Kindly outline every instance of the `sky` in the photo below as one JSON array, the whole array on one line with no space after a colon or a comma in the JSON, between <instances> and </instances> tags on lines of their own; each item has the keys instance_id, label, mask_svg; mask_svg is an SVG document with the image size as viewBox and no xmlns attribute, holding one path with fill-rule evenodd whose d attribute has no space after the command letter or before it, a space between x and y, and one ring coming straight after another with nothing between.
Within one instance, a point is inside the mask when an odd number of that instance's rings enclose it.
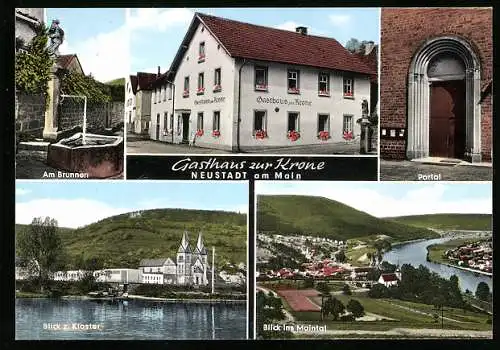
<instances>
[{"instance_id":1,"label":"sky","mask_svg":"<svg viewBox=\"0 0 500 350\"><path fill-rule=\"evenodd\" d=\"M54 19L59 19L61 28L65 31L65 40L59 48L60 54L77 54L85 74L92 74L94 78L102 82L125 77L130 71L130 39L129 28L126 24L125 8L47 8L47 26Z\"/></svg>"},{"instance_id":2,"label":"sky","mask_svg":"<svg viewBox=\"0 0 500 350\"><path fill-rule=\"evenodd\" d=\"M351 38L356 38L360 40L371 40L379 44L379 9L375 8L362 9L358 8L231 8L199 8L195 9L181 8L150 8L146 9L131 9L127 17L128 28L135 28L131 33L131 72L142 71L156 73L159 65L162 72L168 70L193 18L195 12L199 12L250 23L294 31L297 26L307 26L309 34L336 38L343 46Z\"/></svg>"},{"instance_id":3,"label":"sky","mask_svg":"<svg viewBox=\"0 0 500 350\"><path fill-rule=\"evenodd\" d=\"M75 228L87 225L108 217L125 213L141 210L164 208L174 208L212 210L220 210L244 213L248 213L248 183L244 182L166 181L117 181L113 182L79 181L70 182L28 181L16 182L16 224L29 224L34 217L44 217L48 216L57 220L59 227Z\"/></svg>"},{"instance_id":4,"label":"sky","mask_svg":"<svg viewBox=\"0 0 500 350\"><path fill-rule=\"evenodd\" d=\"M147 8L140 9L112 8L47 8L47 25L54 19L60 19L60 25L65 32L65 40L59 49L62 54L77 54L85 74L91 73L97 80L105 82L140 71L156 73L159 65L162 72L167 71L193 18L195 11L246 22L295 31L296 26L307 26L310 34L335 38L344 45L351 38L379 42L379 8L276 8Z\"/></svg>"},{"instance_id":5,"label":"sky","mask_svg":"<svg viewBox=\"0 0 500 350\"><path fill-rule=\"evenodd\" d=\"M457 213L492 214L492 183L395 183L373 182L324 182L320 181L282 182L256 181L255 186L255 194L279 194L320 196L341 202L354 208L377 217L385 217L439 213Z\"/></svg>"}]
</instances>

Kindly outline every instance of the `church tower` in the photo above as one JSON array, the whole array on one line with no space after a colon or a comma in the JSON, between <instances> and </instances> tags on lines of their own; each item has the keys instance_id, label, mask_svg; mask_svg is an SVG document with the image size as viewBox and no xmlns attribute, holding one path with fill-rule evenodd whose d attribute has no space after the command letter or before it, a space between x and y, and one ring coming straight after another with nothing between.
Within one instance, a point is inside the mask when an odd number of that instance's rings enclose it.
<instances>
[{"instance_id":1,"label":"church tower","mask_svg":"<svg viewBox=\"0 0 500 350\"><path fill-rule=\"evenodd\" d=\"M194 262L193 267L193 283L200 285L204 285L208 284L207 271L208 271L207 267L208 263L208 254L204 244L202 233L200 231L197 241L196 246L194 250L193 261Z\"/></svg>"},{"instance_id":2,"label":"church tower","mask_svg":"<svg viewBox=\"0 0 500 350\"><path fill-rule=\"evenodd\" d=\"M177 284L191 284L191 265L192 253L191 248L189 245L188 235L187 231L185 231L182 238L181 243L178 249L177 256Z\"/></svg>"}]
</instances>

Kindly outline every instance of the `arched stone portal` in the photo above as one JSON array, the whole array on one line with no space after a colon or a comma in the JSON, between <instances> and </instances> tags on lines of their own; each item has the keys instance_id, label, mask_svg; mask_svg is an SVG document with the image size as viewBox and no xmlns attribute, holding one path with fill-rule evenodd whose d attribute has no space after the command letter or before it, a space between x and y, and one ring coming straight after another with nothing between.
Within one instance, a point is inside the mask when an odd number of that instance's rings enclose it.
<instances>
[{"instance_id":1,"label":"arched stone portal","mask_svg":"<svg viewBox=\"0 0 500 350\"><path fill-rule=\"evenodd\" d=\"M480 62L471 45L465 39L447 36L428 40L418 51L415 55L410 66L408 82L408 109L406 154L408 159L422 158L432 156L463 159L472 162L481 162L481 107L479 103L480 99Z\"/></svg>"}]
</instances>

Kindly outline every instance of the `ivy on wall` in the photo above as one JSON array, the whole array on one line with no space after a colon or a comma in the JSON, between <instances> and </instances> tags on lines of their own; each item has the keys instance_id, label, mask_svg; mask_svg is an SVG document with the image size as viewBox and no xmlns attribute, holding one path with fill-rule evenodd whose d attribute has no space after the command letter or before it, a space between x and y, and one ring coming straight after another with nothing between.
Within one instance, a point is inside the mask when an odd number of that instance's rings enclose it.
<instances>
[{"instance_id":1,"label":"ivy on wall","mask_svg":"<svg viewBox=\"0 0 500 350\"><path fill-rule=\"evenodd\" d=\"M51 57L47 49L47 43L48 39L47 30L43 23L35 28L36 35L27 47L27 51L22 51L17 54L15 60L15 82L17 90L29 94L44 94L48 104L48 83L50 79L52 65L54 61Z\"/></svg>"},{"instance_id":2,"label":"ivy on wall","mask_svg":"<svg viewBox=\"0 0 500 350\"><path fill-rule=\"evenodd\" d=\"M111 101L111 97L109 93L106 85L96 80L91 76L87 76L76 72L71 72L67 71L61 78L61 90L64 94L73 95L83 95L87 96L87 101L91 103L103 103Z\"/></svg>"}]
</instances>

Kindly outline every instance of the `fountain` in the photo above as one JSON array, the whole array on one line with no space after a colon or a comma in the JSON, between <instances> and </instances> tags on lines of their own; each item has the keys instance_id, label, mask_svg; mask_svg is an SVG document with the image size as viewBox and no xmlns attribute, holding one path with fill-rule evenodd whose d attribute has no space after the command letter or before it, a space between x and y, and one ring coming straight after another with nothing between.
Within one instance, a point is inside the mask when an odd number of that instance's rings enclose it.
<instances>
[{"instance_id":1,"label":"fountain","mask_svg":"<svg viewBox=\"0 0 500 350\"><path fill-rule=\"evenodd\" d=\"M107 178L116 176L123 172L123 168L124 146L123 137L115 136L109 136L87 133L87 97L82 95L66 95L62 94L62 99L66 98L83 99L84 101L83 123L82 132L77 133L70 137L62 139L57 142L50 145L48 149L47 162L50 166L71 172L86 173L89 178Z\"/></svg>"}]
</instances>

